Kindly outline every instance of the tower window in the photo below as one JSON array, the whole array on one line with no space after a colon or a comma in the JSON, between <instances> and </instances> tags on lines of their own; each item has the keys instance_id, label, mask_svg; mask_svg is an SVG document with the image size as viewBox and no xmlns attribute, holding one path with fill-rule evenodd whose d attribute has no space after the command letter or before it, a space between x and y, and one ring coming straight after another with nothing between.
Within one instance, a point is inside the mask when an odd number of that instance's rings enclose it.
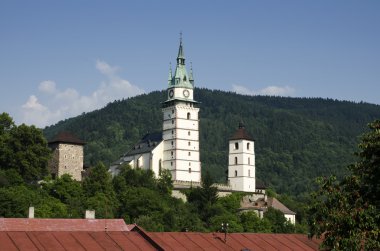
<instances>
[{"instance_id":1,"label":"tower window","mask_svg":"<svg viewBox=\"0 0 380 251\"><path fill-rule=\"evenodd\" d=\"M250 148L250 143L247 143L247 150L251 149Z\"/></svg>"},{"instance_id":2,"label":"tower window","mask_svg":"<svg viewBox=\"0 0 380 251\"><path fill-rule=\"evenodd\" d=\"M238 163L238 159L239 158L235 157L235 165L239 164Z\"/></svg>"},{"instance_id":3,"label":"tower window","mask_svg":"<svg viewBox=\"0 0 380 251\"><path fill-rule=\"evenodd\" d=\"M239 145L238 142L235 142L235 150L239 149Z\"/></svg>"},{"instance_id":4,"label":"tower window","mask_svg":"<svg viewBox=\"0 0 380 251\"><path fill-rule=\"evenodd\" d=\"M171 151L171 156L173 156L173 151Z\"/></svg>"},{"instance_id":5,"label":"tower window","mask_svg":"<svg viewBox=\"0 0 380 251\"><path fill-rule=\"evenodd\" d=\"M248 165L250 165L250 157L248 157Z\"/></svg>"},{"instance_id":6,"label":"tower window","mask_svg":"<svg viewBox=\"0 0 380 251\"><path fill-rule=\"evenodd\" d=\"M187 114L187 119L190 119L191 117L191 115L189 111Z\"/></svg>"},{"instance_id":7,"label":"tower window","mask_svg":"<svg viewBox=\"0 0 380 251\"><path fill-rule=\"evenodd\" d=\"M238 173L236 169L235 171L235 176L236 178Z\"/></svg>"},{"instance_id":8,"label":"tower window","mask_svg":"<svg viewBox=\"0 0 380 251\"><path fill-rule=\"evenodd\" d=\"M189 167L188 172L191 173L191 168L190 169Z\"/></svg>"},{"instance_id":9,"label":"tower window","mask_svg":"<svg viewBox=\"0 0 380 251\"><path fill-rule=\"evenodd\" d=\"M190 130L189 132L188 130L188 136L192 135L191 134Z\"/></svg>"},{"instance_id":10,"label":"tower window","mask_svg":"<svg viewBox=\"0 0 380 251\"><path fill-rule=\"evenodd\" d=\"M174 130L172 130L171 133L174 134Z\"/></svg>"},{"instance_id":11,"label":"tower window","mask_svg":"<svg viewBox=\"0 0 380 251\"><path fill-rule=\"evenodd\" d=\"M251 173L249 169L248 172L248 176L251 177Z\"/></svg>"},{"instance_id":12,"label":"tower window","mask_svg":"<svg viewBox=\"0 0 380 251\"><path fill-rule=\"evenodd\" d=\"M174 114L174 109L172 109L172 114Z\"/></svg>"},{"instance_id":13,"label":"tower window","mask_svg":"<svg viewBox=\"0 0 380 251\"><path fill-rule=\"evenodd\" d=\"M189 146L191 146L191 142L189 140L188 145Z\"/></svg>"},{"instance_id":14,"label":"tower window","mask_svg":"<svg viewBox=\"0 0 380 251\"><path fill-rule=\"evenodd\" d=\"M173 162L171 162L171 166L173 166Z\"/></svg>"},{"instance_id":15,"label":"tower window","mask_svg":"<svg viewBox=\"0 0 380 251\"><path fill-rule=\"evenodd\" d=\"M174 120L172 120L172 124L174 124Z\"/></svg>"},{"instance_id":16,"label":"tower window","mask_svg":"<svg viewBox=\"0 0 380 251\"><path fill-rule=\"evenodd\" d=\"M174 142L172 141L171 140L171 145L174 146Z\"/></svg>"},{"instance_id":17,"label":"tower window","mask_svg":"<svg viewBox=\"0 0 380 251\"><path fill-rule=\"evenodd\" d=\"M191 152L188 152L188 156L191 156Z\"/></svg>"},{"instance_id":18,"label":"tower window","mask_svg":"<svg viewBox=\"0 0 380 251\"><path fill-rule=\"evenodd\" d=\"M191 162L189 162L189 166L191 166Z\"/></svg>"}]
</instances>

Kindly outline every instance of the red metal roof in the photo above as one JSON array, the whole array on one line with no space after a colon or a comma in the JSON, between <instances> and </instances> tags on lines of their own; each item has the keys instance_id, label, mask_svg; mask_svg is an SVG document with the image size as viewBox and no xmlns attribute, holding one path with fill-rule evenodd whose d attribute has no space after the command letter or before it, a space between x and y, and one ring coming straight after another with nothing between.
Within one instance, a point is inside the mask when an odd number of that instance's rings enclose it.
<instances>
[{"instance_id":1,"label":"red metal roof","mask_svg":"<svg viewBox=\"0 0 380 251\"><path fill-rule=\"evenodd\" d=\"M174 232L147 232L136 225L126 225L122 219L10 219L0 218L0 251L25 250L25 251L42 250L91 250L93 251L102 250L219 250L293 250L298 251L317 250L321 241L315 239L309 240L306 235L298 234L270 234L248 233L228 233L225 241L225 235L221 233Z\"/></svg>"},{"instance_id":2,"label":"red metal roof","mask_svg":"<svg viewBox=\"0 0 380 251\"><path fill-rule=\"evenodd\" d=\"M224 242L224 233L198 233L170 232L156 233L150 232L146 233L165 250L238 250L240 251L245 249L250 250L292 250L297 251L318 250L320 242L319 240L309 240L306 235L298 234L269 234L247 233L231 233L227 234L226 242Z\"/></svg>"},{"instance_id":3,"label":"red metal roof","mask_svg":"<svg viewBox=\"0 0 380 251\"><path fill-rule=\"evenodd\" d=\"M233 135L230 139L231 140L238 140L242 139L254 141L254 140L248 133L245 129L245 127L243 123L241 122L240 121L238 129Z\"/></svg>"},{"instance_id":4,"label":"red metal roof","mask_svg":"<svg viewBox=\"0 0 380 251\"><path fill-rule=\"evenodd\" d=\"M0 218L0 231L106 231L129 231L136 225L126 225L123 219L49 219L27 218Z\"/></svg>"},{"instance_id":5,"label":"red metal roof","mask_svg":"<svg viewBox=\"0 0 380 251\"><path fill-rule=\"evenodd\" d=\"M60 232L51 231L45 232L36 231L30 232L23 231L19 232L7 231L0 231L0 251L15 251L19 250L23 251L46 250L58 251L71 250L87 250L96 251L113 250L117 251L124 250L157 250L137 232L123 232L119 231L115 232L90 232L92 231L85 232L81 231L81 232L72 231Z\"/></svg>"}]
</instances>

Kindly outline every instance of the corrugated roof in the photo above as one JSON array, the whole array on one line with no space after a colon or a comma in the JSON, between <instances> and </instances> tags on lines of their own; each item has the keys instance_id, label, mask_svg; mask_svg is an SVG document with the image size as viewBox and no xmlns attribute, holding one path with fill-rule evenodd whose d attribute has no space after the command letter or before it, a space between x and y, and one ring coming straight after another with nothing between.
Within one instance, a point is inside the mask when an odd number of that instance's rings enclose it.
<instances>
[{"instance_id":1,"label":"corrugated roof","mask_svg":"<svg viewBox=\"0 0 380 251\"><path fill-rule=\"evenodd\" d=\"M53 231L45 232L36 231L32 232L23 231L17 232L12 231L10 232L0 231L0 251L14 251L23 250L27 251L50 250L54 251L75 250L89 250L94 251L115 250L157 250L137 232L123 232L119 231L115 232L93 232L89 231L85 232L78 232L74 231L66 232L57 232Z\"/></svg>"},{"instance_id":2,"label":"corrugated roof","mask_svg":"<svg viewBox=\"0 0 380 251\"><path fill-rule=\"evenodd\" d=\"M202 233L180 232L170 232L154 233L150 232L146 233L165 250L246 250L293 250L298 251L317 250L321 241L313 239L313 240L308 239L306 235L298 234L269 234L247 233L230 233L228 234L225 242L223 233Z\"/></svg>"},{"instance_id":3,"label":"corrugated roof","mask_svg":"<svg viewBox=\"0 0 380 251\"><path fill-rule=\"evenodd\" d=\"M49 140L49 144L58 143L68 143L73 144L84 145L85 143L85 142L79 139L75 136L72 134L68 132L61 132L55 136L50 142Z\"/></svg>"},{"instance_id":4,"label":"corrugated roof","mask_svg":"<svg viewBox=\"0 0 380 251\"><path fill-rule=\"evenodd\" d=\"M306 235L298 234L271 234L249 233L228 233L225 240L224 233L171 232L146 232L135 224L131 225L120 224L120 220L103 220L59 219L58 224L53 223L57 220L51 219L0 219L0 251L27 250L27 251L40 250L90 250L92 251L103 250L196 250L301 250L305 251L312 250L317 250L322 240L308 239ZM114 223L119 227L111 228L112 224L107 224L109 231L105 231L104 225L105 221ZM14 226L9 225L13 223L19 223ZM79 227L80 223L83 223L84 227ZM110 229L121 229L115 231ZM47 229L42 231L37 229ZM86 228L92 230L83 230ZM124 229L128 226L128 230Z\"/></svg>"},{"instance_id":5,"label":"corrugated roof","mask_svg":"<svg viewBox=\"0 0 380 251\"><path fill-rule=\"evenodd\" d=\"M113 231L130 231L135 225L126 225L123 219L49 219L27 218L0 218L0 231L106 231L104 230Z\"/></svg>"}]
</instances>

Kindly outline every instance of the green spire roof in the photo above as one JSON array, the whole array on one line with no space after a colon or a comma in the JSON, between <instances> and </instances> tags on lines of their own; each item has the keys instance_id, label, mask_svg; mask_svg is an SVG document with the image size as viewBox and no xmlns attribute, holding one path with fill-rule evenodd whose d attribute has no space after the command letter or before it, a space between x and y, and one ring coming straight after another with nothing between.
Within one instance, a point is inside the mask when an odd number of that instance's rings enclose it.
<instances>
[{"instance_id":1,"label":"green spire roof","mask_svg":"<svg viewBox=\"0 0 380 251\"><path fill-rule=\"evenodd\" d=\"M189 76L187 73L185 65L185 60L183 46L182 40L182 36L181 35L179 49L177 59L177 63L175 71L174 76L172 76L171 81L169 79L169 87L181 87L188 88L192 89L194 87L193 84L192 74ZM169 77L171 76L171 68L170 70Z\"/></svg>"}]
</instances>

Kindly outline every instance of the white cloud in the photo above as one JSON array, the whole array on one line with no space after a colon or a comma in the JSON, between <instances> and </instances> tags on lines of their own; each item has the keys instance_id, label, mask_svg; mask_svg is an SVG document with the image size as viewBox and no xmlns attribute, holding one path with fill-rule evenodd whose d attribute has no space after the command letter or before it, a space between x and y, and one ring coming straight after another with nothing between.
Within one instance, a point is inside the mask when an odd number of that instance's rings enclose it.
<instances>
[{"instance_id":1,"label":"white cloud","mask_svg":"<svg viewBox=\"0 0 380 251\"><path fill-rule=\"evenodd\" d=\"M133 85L126 80L117 75L118 67L110 65L103 61L97 60L96 63L96 69L106 77L106 80L101 83L94 91L88 95L80 94L76 89L70 88L60 91L55 82L51 80L42 81L38 88L41 94L44 94L44 105L40 102L36 95L31 95L25 104L22 105L23 123L33 124L39 127L43 127L57 122L60 120L78 115L84 112L87 112L104 107L108 103L116 100L133 96L143 93L145 91Z\"/></svg>"},{"instance_id":2,"label":"white cloud","mask_svg":"<svg viewBox=\"0 0 380 251\"><path fill-rule=\"evenodd\" d=\"M237 93L239 94L248 95L261 95L280 96L290 96L294 95L295 91L295 89L291 87L287 86L282 87L280 86L269 86L257 91L253 90L250 89L244 86L238 85L232 85L232 90Z\"/></svg>"},{"instance_id":3,"label":"white cloud","mask_svg":"<svg viewBox=\"0 0 380 251\"><path fill-rule=\"evenodd\" d=\"M41 92L46 93L54 93L56 90L56 86L55 82L50 80L45 80L47 81L44 81L40 83L38 88Z\"/></svg>"}]
</instances>

